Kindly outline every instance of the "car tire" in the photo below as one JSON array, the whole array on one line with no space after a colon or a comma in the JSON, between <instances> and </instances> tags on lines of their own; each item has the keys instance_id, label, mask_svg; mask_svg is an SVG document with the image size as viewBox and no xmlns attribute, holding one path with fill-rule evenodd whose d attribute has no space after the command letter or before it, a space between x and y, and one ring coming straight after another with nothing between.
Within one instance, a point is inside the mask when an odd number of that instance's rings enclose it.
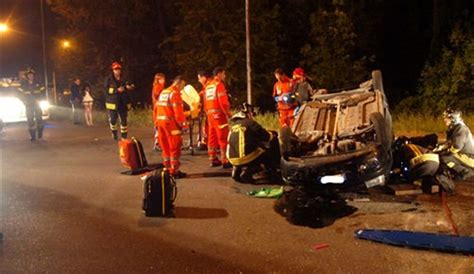
<instances>
[{"instance_id":1,"label":"car tire","mask_svg":"<svg viewBox=\"0 0 474 274\"><path fill-rule=\"evenodd\" d=\"M372 72L372 77L374 90L378 90L385 94L383 85L382 74L380 70L375 70L373 71Z\"/></svg>"}]
</instances>

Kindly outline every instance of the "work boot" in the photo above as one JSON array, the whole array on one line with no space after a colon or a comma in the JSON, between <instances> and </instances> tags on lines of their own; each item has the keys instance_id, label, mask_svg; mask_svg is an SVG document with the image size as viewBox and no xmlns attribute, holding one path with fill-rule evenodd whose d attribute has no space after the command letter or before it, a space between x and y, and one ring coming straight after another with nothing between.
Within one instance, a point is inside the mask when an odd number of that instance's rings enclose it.
<instances>
[{"instance_id":1,"label":"work boot","mask_svg":"<svg viewBox=\"0 0 474 274\"><path fill-rule=\"evenodd\" d=\"M36 141L36 131L35 129L31 129L29 130L30 136L30 141Z\"/></svg>"},{"instance_id":2,"label":"work boot","mask_svg":"<svg viewBox=\"0 0 474 274\"><path fill-rule=\"evenodd\" d=\"M112 137L116 142L118 139L118 132L115 130L113 130L112 133Z\"/></svg>"},{"instance_id":3,"label":"work boot","mask_svg":"<svg viewBox=\"0 0 474 274\"><path fill-rule=\"evenodd\" d=\"M39 127L37 130L37 137L38 139L42 139L43 135L43 129L44 129L43 127Z\"/></svg>"},{"instance_id":4,"label":"work boot","mask_svg":"<svg viewBox=\"0 0 474 274\"><path fill-rule=\"evenodd\" d=\"M228 161L227 161L223 163L222 168L227 169L232 168L232 164Z\"/></svg>"},{"instance_id":5,"label":"work boot","mask_svg":"<svg viewBox=\"0 0 474 274\"><path fill-rule=\"evenodd\" d=\"M435 176L436 180L445 192L449 194L453 194L455 189L455 185L452 179L447 176L448 175L443 174L439 174Z\"/></svg>"},{"instance_id":6,"label":"work boot","mask_svg":"<svg viewBox=\"0 0 474 274\"><path fill-rule=\"evenodd\" d=\"M222 165L222 162L221 161L217 159L213 159L210 164L210 167L217 167Z\"/></svg>"},{"instance_id":7,"label":"work boot","mask_svg":"<svg viewBox=\"0 0 474 274\"><path fill-rule=\"evenodd\" d=\"M238 166L234 166L232 172L231 176L234 180L238 182L242 182L241 175L242 171L242 167Z\"/></svg>"}]
</instances>

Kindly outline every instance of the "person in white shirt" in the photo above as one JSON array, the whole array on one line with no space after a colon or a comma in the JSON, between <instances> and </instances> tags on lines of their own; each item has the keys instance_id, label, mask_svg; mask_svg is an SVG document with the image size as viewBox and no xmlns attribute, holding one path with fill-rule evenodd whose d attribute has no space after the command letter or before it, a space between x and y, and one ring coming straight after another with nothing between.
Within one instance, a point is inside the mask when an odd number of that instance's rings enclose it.
<instances>
[{"instance_id":1,"label":"person in white shirt","mask_svg":"<svg viewBox=\"0 0 474 274\"><path fill-rule=\"evenodd\" d=\"M92 96L91 95L91 91L89 86L86 86L84 90L83 104L84 106L84 112L86 123L88 126L92 126L93 125L92 112L93 102L94 100Z\"/></svg>"}]
</instances>

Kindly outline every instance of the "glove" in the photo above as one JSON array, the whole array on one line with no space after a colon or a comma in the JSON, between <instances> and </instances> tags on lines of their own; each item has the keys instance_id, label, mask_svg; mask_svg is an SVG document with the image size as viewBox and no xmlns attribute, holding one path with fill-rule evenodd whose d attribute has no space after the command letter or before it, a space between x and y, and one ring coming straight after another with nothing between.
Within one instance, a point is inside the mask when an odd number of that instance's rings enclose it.
<instances>
[{"instance_id":1,"label":"glove","mask_svg":"<svg viewBox=\"0 0 474 274\"><path fill-rule=\"evenodd\" d=\"M443 151L447 149L448 149L448 145L446 144L438 144L433 150L433 152L438 153Z\"/></svg>"},{"instance_id":2,"label":"glove","mask_svg":"<svg viewBox=\"0 0 474 274\"><path fill-rule=\"evenodd\" d=\"M281 100L280 96L275 96L274 98L275 102L280 102Z\"/></svg>"}]
</instances>

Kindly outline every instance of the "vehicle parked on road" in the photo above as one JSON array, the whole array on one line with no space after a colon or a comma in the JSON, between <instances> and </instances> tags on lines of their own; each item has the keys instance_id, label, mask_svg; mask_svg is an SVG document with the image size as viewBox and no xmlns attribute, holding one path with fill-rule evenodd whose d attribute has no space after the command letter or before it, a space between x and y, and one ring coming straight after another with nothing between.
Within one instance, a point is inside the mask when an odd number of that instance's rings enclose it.
<instances>
[{"instance_id":1,"label":"vehicle parked on road","mask_svg":"<svg viewBox=\"0 0 474 274\"><path fill-rule=\"evenodd\" d=\"M310 193L320 193L330 189L338 189L359 184L364 184L368 187L385 184L389 177L392 164L392 154L391 147L393 139L392 120L383 87L381 71L373 71L371 79L354 88L341 90L320 95L314 95L312 101L303 105L292 127L283 128L280 135L281 150L282 154L281 163L281 169L283 180L288 184L299 187Z\"/></svg>"},{"instance_id":2,"label":"vehicle parked on road","mask_svg":"<svg viewBox=\"0 0 474 274\"><path fill-rule=\"evenodd\" d=\"M24 104L21 100L19 96L18 88L20 87L20 81L15 78L0 78L0 119L5 123L10 123L26 121L26 113ZM49 104L47 100L40 101L40 106L43 113L43 119L49 119Z\"/></svg>"}]
</instances>

